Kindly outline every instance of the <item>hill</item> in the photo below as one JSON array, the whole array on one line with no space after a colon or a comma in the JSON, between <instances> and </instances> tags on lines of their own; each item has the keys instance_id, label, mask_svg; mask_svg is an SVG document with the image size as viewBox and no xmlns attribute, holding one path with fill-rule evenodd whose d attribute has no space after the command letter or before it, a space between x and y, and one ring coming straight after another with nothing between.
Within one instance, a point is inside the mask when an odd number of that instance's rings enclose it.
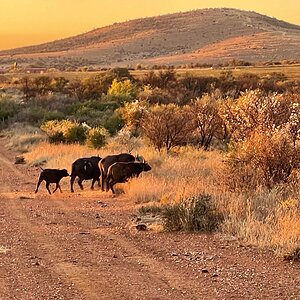
<instances>
[{"instance_id":1,"label":"hill","mask_svg":"<svg viewBox=\"0 0 300 300\"><path fill-rule=\"evenodd\" d=\"M204 9L155 17L145 18L119 23L93 30L89 32L72 37L43 44L3 51L0 52L0 58L23 59L23 61L50 61L61 60L70 61L75 60L82 64L93 64L105 66L124 65L133 66L138 63L147 64L183 64L192 62L197 63L218 63L234 59L252 62L265 61L295 60L300 58L300 26L292 24L253 12L222 8L224 9Z\"/></svg>"}]
</instances>

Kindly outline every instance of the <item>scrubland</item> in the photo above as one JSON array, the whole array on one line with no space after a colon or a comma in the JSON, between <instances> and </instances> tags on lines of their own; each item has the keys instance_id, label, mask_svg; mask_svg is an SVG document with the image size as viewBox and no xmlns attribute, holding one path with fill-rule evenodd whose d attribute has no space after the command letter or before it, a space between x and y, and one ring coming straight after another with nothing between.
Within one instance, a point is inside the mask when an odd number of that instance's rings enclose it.
<instances>
[{"instance_id":1,"label":"scrubland","mask_svg":"<svg viewBox=\"0 0 300 300\"><path fill-rule=\"evenodd\" d=\"M77 158L95 155L104 156L131 150L143 156L152 167L151 171L117 188L135 203L140 214L155 211L161 215L166 230L183 230L208 232L217 231L227 236L239 239L244 243L258 246L295 259L299 256L300 236L299 172L300 160L300 111L299 82L288 80L284 74L275 73L263 78L253 74L246 74L236 77L230 72L223 72L219 78L188 75L178 76L172 69L144 74L140 79L133 78L126 69L116 69L81 80L70 81L62 77L52 78L45 76L21 79L10 85L21 93L17 101L8 93L1 96L2 105L0 111L4 133L11 138L8 146L23 152L27 163L32 166L42 166L52 168L66 168L70 171L72 162Z\"/></svg>"}]
</instances>

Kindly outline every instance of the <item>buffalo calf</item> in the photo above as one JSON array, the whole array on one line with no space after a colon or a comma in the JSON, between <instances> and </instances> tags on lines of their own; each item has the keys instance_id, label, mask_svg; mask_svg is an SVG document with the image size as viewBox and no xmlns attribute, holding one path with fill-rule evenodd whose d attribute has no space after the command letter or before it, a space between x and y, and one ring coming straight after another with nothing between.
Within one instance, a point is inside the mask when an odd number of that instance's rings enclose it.
<instances>
[{"instance_id":1,"label":"buffalo calf","mask_svg":"<svg viewBox=\"0 0 300 300\"><path fill-rule=\"evenodd\" d=\"M115 194L114 188L113 188L115 184L119 183L123 183L127 182L130 178L135 177L139 177L140 173L144 171L150 171L151 167L148 163L144 162L116 162L109 167L106 179L106 190L107 192L110 188L111 189L113 194Z\"/></svg>"},{"instance_id":2,"label":"buffalo calf","mask_svg":"<svg viewBox=\"0 0 300 300\"><path fill-rule=\"evenodd\" d=\"M53 193L59 188L60 190L60 192L62 192L61 188L59 184L60 180L64 177L68 177L69 175L66 169L61 170L55 169L42 169L37 186L35 192L36 194L38 191L38 189L41 183L41 182L45 180L46 184L46 187L50 195L51 193L51 192L49 188L51 182L52 183L56 183L56 187Z\"/></svg>"}]
</instances>

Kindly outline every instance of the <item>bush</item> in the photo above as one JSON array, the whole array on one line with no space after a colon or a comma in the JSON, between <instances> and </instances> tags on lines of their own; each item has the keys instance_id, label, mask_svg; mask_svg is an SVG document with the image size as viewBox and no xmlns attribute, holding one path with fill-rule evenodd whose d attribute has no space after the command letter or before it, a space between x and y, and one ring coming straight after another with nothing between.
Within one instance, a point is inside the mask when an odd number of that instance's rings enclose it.
<instances>
[{"instance_id":1,"label":"bush","mask_svg":"<svg viewBox=\"0 0 300 300\"><path fill-rule=\"evenodd\" d=\"M0 121L5 121L12 117L16 115L19 110L19 106L18 105L15 101L6 99L1 99L0 97Z\"/></svg>"},{"instance_id":2,"label":"bush","mask_svg":"<svg viewBox=\"0 0 300 300\"><path fill-rule=\"evenodd\" d=\"M55 143L59 142L74 143L79 143L83 144L85 142L86 138L86 129L81 125L75 122L73 122L69 120L64 120L60 121L56 120L52 120L44 123L41 127L42 131L43 131L48 135L49 141L49 142L53 142Z\"/></svg>"},{"instance_id":3,"label":"bush","mask_svg":"<svg viewBox=\"0 0 300 300\"><path fill-rule=\"evenodd\" d=\"M50 143L57 144L66 142L66 138L64 136L63 132L59 131L54 133L53 134L48 136L48 139Z\"/></svg>"},{"instance_id":4,"label":"bush","mask_svg":"<svg viewBox=\"0 0 300 300\"><path fill-rule=\"evenodd\" d=\"M127 129L128 129L135 135L139 135L140 128L140 124L143 117L147 111L149 106L148 102L144 101L140 101L136 100L136 101L129 103L125 103L124 107L120 108L119 110L125 123Z\"/></svg>"},{"instance_id":5,"label":"bush","mask_svg":"<svg viewBox=\"0 0 300 300\"><path fill-rule=\"evenodd\" d=\"M85 141L87 136L87 130L81 125L75 123L75 124L68 129L64 136L67 143L77 143L84 144Z\"/></svg>"},{"instance_id":6,"label":"bush","mask_svg":"<svg viewBox=\"0 0 300 300\"><path fill-rule=\"evenodd\" d=\"M62 112L55 110L56 111L51 111L44 114L43 123L51 120L59 120L59 121L64 119L65 117L65 116Z\"/></svg>"},{"instance_id":7,"label":"bush","mask_svg":"<svg viewBox=\"0 0 300 300\"><path fill-rule=\"evenodd\" d=\"M108 130L109 134L113 135L115 134L122 129L124 125L124 121L119 112L117 111L116 111L108 117L103 123L103 126Z\"/></svg>"},{"instance_id":8,"label":"bush","mask_svg":"<svg viewBox=\"0 0 300 300\"><path fill-rule=\"evenodd\" d=\"M235 141L240 141L245 139L251 135L259 126L262 130L267 129L280 129L285 126L289 126L291 132L295 141L300 137L300 97L296 94L284 94L286 95L271 94L267 95L259 90L244 92L235 102L229 99L223 103L222 112L222 116L231 135L231 139Z\"/></svg>"},{"instance_id":9,"label":"bush","mask_svg":"<svg viewBox=\"0 0 300 300\"><path fill-rule=\"evenodd\" d=\"M137 89L135 85L129 80L128 79L124 81L118 81L114 79L108 91L108 95L112 95L114 99L118 99L118 101L122 103L127 101L132 100L137 96Z\"/></svg>"},{"instance_id":10,"label":"bush","mask_svg":"<svg viewBox=\"0 0 300 300\"><path fill-rule=\"evenodd\" d=\"M259 186L263 186L270 189L278 184L287 182L294 169L300 167L300 146L294 140L292 135L287 127L280 130L273 129L263 130L259 128L252 133L245 141L236 144L231 152L228 156L226 162L227 167L225 171L227 175L225 179L231 189L248 190L257 188Z\"/></svg>"},{"instance_id":11,"label":"bush","mask_svg":"<svg viewBox=\"0 0 300 300\"><path fill-rule=\"evenodd\" d=\"M98 149L104 146L106 142L106 139L109 135L108 131L105 128L101 127L96 127L98 128L93 128L88 132L87 139L87 144L88 146L93 148Z\"/></svg>"},{"instance_id":12,"label":"bush","mask_svg":"<svg viewBox=\"0 0 300 300\"><path fill-rule=\"evenodd\" d=\"M41 107L37 106L29 106L27 107L22 109L15 117L16 121L21 122L26 122L30 124L39 126L42 122L43 119L46 112L46 110Z\"/></svg>"},{"instance_id":13,"label":"bush","mask_svg":"<svg viewBox=\"0 0 300 300\"><path fill-rule=\"evenodd\" d=\"M222 220L221 216L216 210L213 203L210 195L202 195L195 196L181 200L180 202L172 205L166 205L163 210L163 216L165 219L165 228L171 231L185 230L186 231L192 231L211 232L216 230Z\"/></svg>"},{"instance_id":14,"label":"bush","mask_svg":"<svg viewBox=\"0 0 300 300\"><path fill-rule=\"evenodd\" d=\"M224 138L224 130L223 121L220 115L219 110L219 105L217 100L210 96L206 95L193 101L191 105L191 116L193 124L193 139L195 144L199 145L205 149L203 150L207 150L215 138L220 139Z\"/></svg>"},{"instance_id":15,"label":"bush","mask_svg":"<svg viewBox=\"0 0 300 300\"><path fill-rule=\"evenodd\" d=\"M157 105L148 110L144 115L141 121L141 126L144 134L150 141L159 152L164 148L169 151L173 147L186 145L188 143L192 125L190 115L190 111L188 107L180 107L174 104L167 105Z\"/></svg>"}]
</instances>

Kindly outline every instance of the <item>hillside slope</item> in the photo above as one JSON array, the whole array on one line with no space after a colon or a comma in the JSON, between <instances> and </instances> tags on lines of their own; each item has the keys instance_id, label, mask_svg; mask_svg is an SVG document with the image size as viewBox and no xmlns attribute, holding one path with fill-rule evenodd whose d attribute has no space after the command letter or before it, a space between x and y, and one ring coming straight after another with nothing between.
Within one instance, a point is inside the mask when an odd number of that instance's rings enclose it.
<instances>
[{"instance_id":1,"label":"hillside slope","mask_svg":"<svg viewBox=\"0 0 300 300\"><path fill-rule=\"evenodd\" d=\"M82 59L86 62L101 65L113 65L118 64L133 65L137 63L153 64L157 63L176 64L191 62L222 62L233 59L242 59L248 61L264 61L269 60L296 59L300 58L300 26L291 24L253 12L249 12L233 9L203 9L188 12L165 15L157 17L138 19L122 23L118 23L65 39L39 45L14 49L0 52L0 57L11 56L31 59L42 58L46 59L61 58L73 58Z\"/></svg>"}]
</instances>

